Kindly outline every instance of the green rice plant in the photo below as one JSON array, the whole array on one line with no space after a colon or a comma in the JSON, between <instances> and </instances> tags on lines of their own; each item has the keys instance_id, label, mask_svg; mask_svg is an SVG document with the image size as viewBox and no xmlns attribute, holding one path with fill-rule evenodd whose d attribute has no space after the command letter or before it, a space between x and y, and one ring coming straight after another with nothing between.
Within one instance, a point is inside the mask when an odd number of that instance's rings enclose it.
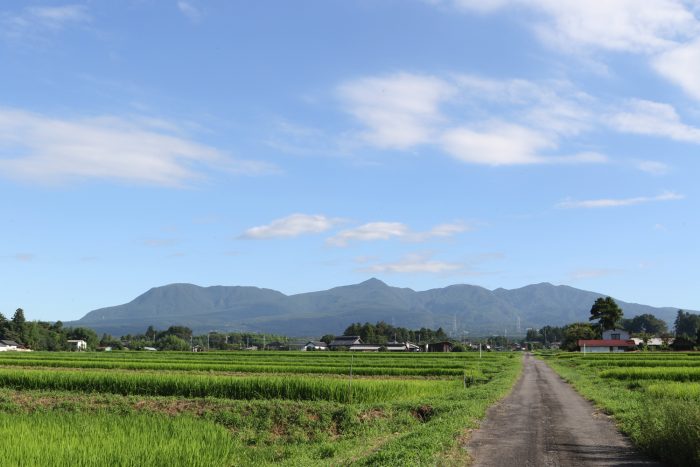
<instances>
[{"instance_id":1,"label":"green rice plant","mask_svg":"<svg viewBox=\"0 0 700 467\"><path fill-rule=\"evenodd\" d=\"M25 414L9 414L0 412L0 458L5 466L83 466L87 467L120 466L194 466L201 467L233 465L237 462L230 433L220 425L186 416L170 417L154 414L133 414L127 417L106 413L87 414L56 411Z\"/></svg>"},{"instance_id":2,"label":"green rice plant","mask_svg":"<svg viewBox=\"0 0 700 467\"><path fill-rule=\"evenodd\" d=\"M302 377L238 377L183 374L98 372L88 371L28 370L0 369L0 386L18 389L45 390L58 390L113 393L126 395L175 396L192 398L213 397L233 399L267 399L322 400L342 402L372 402L414 397L427 393L443 391L459 381L430 381L366 380L359 379L349 380Z\"/></svg>"},{"instance_id":3,"label":"green rice plant","mask_svg":"<svg viewBox=\"0 0 700 467\"><path fill-rule=\"evenodd\" d=\"M645 390L650 396L661 399L669 398L700 402L700 383L676 382L666 382L662 383L651 384L645 387Z\"/></svg>"},{"instance_id":4,"label":"green rice plant","mask_svg":"<svg viewBox=\"0 0 700 467\"><path fill-rule=\"evenodd\" d=\"M681 381L700 381L700 368L684 368L680 367L654 368L646 368L633 367L629 368L621 368L605 370L599 373L602 378L611 378L623 380L647 380L651 379L658 380Z\"/></svg>"}]
</instances>

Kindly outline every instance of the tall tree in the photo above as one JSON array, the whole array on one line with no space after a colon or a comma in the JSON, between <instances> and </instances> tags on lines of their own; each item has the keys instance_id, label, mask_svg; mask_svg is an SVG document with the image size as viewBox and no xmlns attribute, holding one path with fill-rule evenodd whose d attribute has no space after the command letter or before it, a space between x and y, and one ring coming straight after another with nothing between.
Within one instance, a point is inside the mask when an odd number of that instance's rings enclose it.
<instances>
[{"instance_id":1,"label":"tall tree","mask_svg":"<svg viewBox=\"0 0 700 467\"><path fill-rule=\"evenodd\" d=\"M674 322L674 329L676 336L680 336L684 334L691 336L695 336L700 326L700 315L693 314L689 312L685 312L682 310L678 310L676 319Z\"/></svg>"},{"instance_id":2,"label":"tall tree","mask_svg":"<svg viewBox=\"0 0 700 467\"><path fill-rule=\"evenodd\" d=\"M18 340L22 343L26 343L26 319L22 308L18 308L12 318L10 329L11 327L13 337Z\"/></svg>"},{"instance_id":3,"label":"tall tree","mask_svg":"<svg viewBox=\"0 0 700 467\"><path fill-rule=\"evenodd\" d=\"M597 325L601 331L613 329L617 326L623 315L623 311L611 297L602 298L602 297L596 300L591 308L589 321L598 321Z\"/></svg>"},{"instance_id":4,"label":"tall tree","mask_svg":"<svg viewBox=\"0 0 700 467\"><path fill-rule=\"evenodd\" d=\"M10 323L2 313L0 313L0 339L4 339L8 338L8 335L7 335L11 328L10 327Z\"/></svg>"}]
</instances>

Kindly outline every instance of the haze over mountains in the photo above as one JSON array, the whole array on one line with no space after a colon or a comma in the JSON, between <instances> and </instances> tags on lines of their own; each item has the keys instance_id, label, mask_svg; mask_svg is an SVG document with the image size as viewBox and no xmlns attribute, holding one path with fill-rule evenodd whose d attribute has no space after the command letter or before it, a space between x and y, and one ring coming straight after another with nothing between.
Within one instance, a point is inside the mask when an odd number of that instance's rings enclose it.
<instances>
[{"instance_id":1,"label":"haze over mountains","mask_svg":"<svg viewBox=\"0 0 700 467\"><path fill-rule=\"evenodd\" d=\"M587 321L594 299L606 295L562 285L558 286L547 283L535 284L511 290L499 288L492 291L482 287L463 284L422 291L390 286L373 278L359 284L337 287L323 291L289 295L270 289L240 286L222 286L202 287L191 284L174 284L153 288L126 304L98 309L90 312L79 320L65 323L70 326L85 326L117 336L143 332L150 324L161 330L172 325L185 325L200 333L211 331L250 331L276 333L292 336L317 336L328 333L339 334L351 323L384 321L399 326L411 328L443 328L449 333L460 335L467 332L472 336L494 334L516 334L519 317L521 333L527 328L548 325L561 325L577 321ZM678 307L659 308L616 300L628 318L648 312L664 320L672 327Z\"/></svg>"}]
</instances>

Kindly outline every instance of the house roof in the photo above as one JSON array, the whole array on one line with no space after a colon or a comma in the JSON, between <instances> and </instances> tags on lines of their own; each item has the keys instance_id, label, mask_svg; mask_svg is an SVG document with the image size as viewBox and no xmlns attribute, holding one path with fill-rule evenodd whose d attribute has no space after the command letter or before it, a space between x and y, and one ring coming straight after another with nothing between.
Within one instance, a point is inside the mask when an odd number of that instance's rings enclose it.
<instances>
[{"instance_id":1,"label":"house roof","mask_svg":"<svg viewBox=\"0 0 700 467\"><path fill-rule=\"evenodd\" d=\"M372 344L358 344L350 346L350 350L378 350L382 347L380 345Z\"/></svg>"},{"instance_id":2,"label":"house roof","mask_svg":"<svg viewBox=\"0 0 700 467\"><path fill-rule=\"evenodd\" d=\"M330 344L330 346L349 346L354 344L358 344L362 343L360 336L339 336L334 338L334 339Z\"/></svg>"},{"instance_id":3,"label":"house roof","mask_svg":"<svg viewBox=\"0 0 700 467\"><path fill-rule=\"evenodd\" d=\"M581 347L585 346L588 347L634 347L635 345L634 340L608 339L597 339L593 340L578 340L578 346Z\"/></svg>"},{"instance_id":4,"label":"house roof","mask_svg":"<svg viewBox=\"0 0 700 467\"><path fill-rule=\"evenodd\" d=\"M8 340L0 340L0 344L3 344L7 346L18 346L19 344L14 341Z\"/></svg>"},{"instance_id":5,"label":"house roof","mask_svg":"<svg viewBox=\"0 0 700 467\"><path fill-rule=\"evenodd\" d=\"M306 343L306 346L311 345L318 347L325 347L328 345L324 342L320 341L310 341Z\"/></svg>"}]
</instances>

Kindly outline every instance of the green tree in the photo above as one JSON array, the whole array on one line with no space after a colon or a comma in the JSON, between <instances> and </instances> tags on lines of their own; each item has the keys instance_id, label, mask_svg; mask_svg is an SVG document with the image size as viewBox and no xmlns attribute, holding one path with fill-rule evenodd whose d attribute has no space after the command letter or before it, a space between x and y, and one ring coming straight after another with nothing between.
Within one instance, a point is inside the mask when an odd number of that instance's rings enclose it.
<instances>
[{"instance_id":1,"label":"green tree","mask_svg":"<svg viewBox=\"0 0 700 467\"><path fill-rule=\"evenodd\" d=\"M189 343L173 334L169 334L163 338L158 341L157 345L160 350L183 351L187 351L191 350Z\"/></svg>"},{"instance_id":2,"label":"green tree","mask_svg":"<svg viewBox=\"0 0 700 467\"><path fill-rule=\"evenodd\" d=\"M684 334L688 336L695 336L700 328L700 315L693 314L682 310L678 310L676 319L674 322L674 329L676 336L680 336Z\"/></svg>"},{"instance_id":3,"label":"green tree","mask_svg":"<svg viewBox=\"0 0 700 467\"><path fill-rule=\"evenodd\" d=\"M594 326L588 323L573 323L563 327L561 346L563 349L573 351L578 349L578 340L583 339L583 340L590 339L596 339L599 335Z\"/></svg>"},{"instance_id":4,"label":"green tree","mask_svg":"<svg viewBox=\"0 0 700 467\"><path fill-rule=\"evenodd\" d=\"M325 334L327 335L322 336L320 340L321 342L325 342L327 345L331 343L335 338L335 336L330 334Z\"/></svg>"},{"instance_id":5,"label":"green tree","mask_svg":"<svg viewBox=\"0 0 700 467\"><path fill-rule=\"evenodd\" d=\"M11 325L9 321L7 319L1 312L0 314L0 339L6 339L8 338L8 334L11 330Z\"/></svg>"},{"instance_id":6,"label":"green tree","mask_svg":"<svg viewBox=\"0 0 700 467\"><path fill-rule=\"evenodd\" d=\"M651 314L643 314L630 319L623 319L621 322L622 328L632 333L647 333L653 335L658 335L667 332L667 325L665 321L657 318Z\"/></svg>"},{"instance_id":7,"label":"green tree","mask_svg":"<svg viewBox=\"0 0 700 467\"><path fill-rule=\"evenodd\" d=\"M623 315L623 311L611 297L602 298L602 297L596 300L591 308L589 321L597 321L598 328L602 331L616 328Z\"/></svg>"},{"instance_id":8,"label":"green tree","mask_svg":"<svg viewBox=\"0 0 700 467\"><path fill-rule=\"evenodd\" d=\"M13 340L15 340L20 343L26 343L26 320L24 314L23 308L18 308L15 312L11 320L9 327L9 333L8 337Z\"/></svg>"}]
</instances>

